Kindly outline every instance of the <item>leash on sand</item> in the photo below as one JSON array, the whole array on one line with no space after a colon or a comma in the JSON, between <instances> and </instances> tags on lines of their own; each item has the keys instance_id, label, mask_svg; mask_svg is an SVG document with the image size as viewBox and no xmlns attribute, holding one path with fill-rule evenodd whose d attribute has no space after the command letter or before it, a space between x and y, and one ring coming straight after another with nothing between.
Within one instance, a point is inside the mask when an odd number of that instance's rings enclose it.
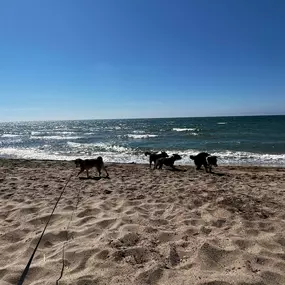
<instances>
[{"instance_id":1,"label":"leash on sand","mask_svg":"<svg viewBox=\"0 0 285 285\"><path fill-rule=\"evenodd\" d=\"M47 227L56 208L66 188L66 187L70 180L72 176L73 172L72 172L69 177L62 190L60 195L57 200L50 215L48 220L45 226L34 250L23 272L17 284L18 285L22 285L27 275L31 264L34 256L39 245Z\"/></svg>"},{"instance_id":2,"label":"leash on sand","mask_svg":"<svg viewBox=\"0 0 285 285\"><path fill-rule=\"evenodd\" d=\"M63 275L65 267L65 248L67 245L69 241L68 232L69 227L72 221L74 214L77 209L79 202L79 197L81 188L79 188L77 194L77 201L75 207L73 209L70 220L69 221L66 230L66 240L63 245L62 248L62 267L61 272L59 277L56 281L56 285L58 285Z\"/></svg>"}]
</instances>

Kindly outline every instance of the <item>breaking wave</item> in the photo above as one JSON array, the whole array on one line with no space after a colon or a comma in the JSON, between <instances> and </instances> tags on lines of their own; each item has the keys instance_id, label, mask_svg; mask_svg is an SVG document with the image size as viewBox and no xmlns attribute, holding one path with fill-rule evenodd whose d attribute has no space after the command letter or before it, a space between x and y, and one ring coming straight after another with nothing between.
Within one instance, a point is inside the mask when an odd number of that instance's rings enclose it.
<instances>
[{"instance_id":1,"label":"breaking wave","mask_svg":"<svg viewBox=\"0 0 285 285\"><path fill-rule=\"evenodd\" d=\"M173 131L182 132L193 131L197 131L197 129L195 128L174 128L172 129Z\"/></svg>"},{"instance_id":2,"label":"breaking wave","mask_svg":"<svg viewBox=\"0 0 285 285\"><path fill-rule=\"evenodd\" d=\"M144 139L158 137L158 135L150 134L128 134L127 137L135 139Z\"/></svg>"}]
</instances>

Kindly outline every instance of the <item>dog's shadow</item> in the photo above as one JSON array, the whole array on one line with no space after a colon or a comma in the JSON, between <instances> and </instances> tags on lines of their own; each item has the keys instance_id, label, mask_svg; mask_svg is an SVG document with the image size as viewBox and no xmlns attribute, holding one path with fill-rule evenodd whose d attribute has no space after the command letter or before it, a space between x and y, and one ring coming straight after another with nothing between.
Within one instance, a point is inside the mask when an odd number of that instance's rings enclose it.
<instances>
[{"instance_id":1,"label":"dog's shadow","mask_svg":"<svg viewBox=\"0 0 285 285\"><path fill-rule=\"evenodd\" d=\"M79 177L80 180L96 180L97 181L103 179L110 179L110 177L109 176L101 177L100 176L94 177L91 176L87 177Z\"/></svg>"},{"instance_id":2,"label":"dog's shadow","mask_svg":"<svg viewBox=\"0 0 285 285\"><path fill-rule=\"evenodd\" d=\"M210 171L206 172L206 173L211 174L217 176L224 176L228 174L222 173L212 171L208 172ZM204 172L204 169L200 168L201 169L196 169L197 171Z\"/></svg>"},{"instance_id":3,"label":"dog's shadow","mask_svg":"<svg viewBox=\"0 0 285 285\"><path fill-rule=\"evenodd\" d=\"M186 172L187 170L186 169L182 169L174 167L175 168L169 168L166 170L177 172Z\"/></svg>"},{"instance_id":4,"label":"dog's shadow","mask_svg":"<svg viewBox=\"0 0 285 285\"><path fill-rule=\"evenodd\" d=\"M209 172L210 174L218 176L225 176L226 174L225 173L221 173L215 172L211 171L213 172Z\"/></svg>"}]
</instances>

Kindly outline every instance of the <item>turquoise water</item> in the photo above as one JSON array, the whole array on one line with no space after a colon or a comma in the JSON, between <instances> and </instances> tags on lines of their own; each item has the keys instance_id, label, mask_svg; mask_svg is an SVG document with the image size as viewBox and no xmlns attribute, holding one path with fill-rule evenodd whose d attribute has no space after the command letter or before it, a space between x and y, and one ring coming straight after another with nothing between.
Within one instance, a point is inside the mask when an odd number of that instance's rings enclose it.
<instances>
[{"instance_id":1,"label":"turquoise water","mask_svg":"<svg viewBox=\"0 0 285 285\"><path fill-rule=\"evenodd\" d=\"M183 158L179 164L192 164L188 155L204 151L217 155L221 164L229 165L260 165L285 166L285 116L251 116L249 117L223 117L189 118L135 119L113 120L94 120L58 121L0 123L0 156L15 158L52 159L65 159L69 160L79 157L86 158L101 155L108 162L129 162L146 163L148 158L143 155L145 151L157 151L164 150L170 153L179 153Z\"/></svg>"}]
</instances>

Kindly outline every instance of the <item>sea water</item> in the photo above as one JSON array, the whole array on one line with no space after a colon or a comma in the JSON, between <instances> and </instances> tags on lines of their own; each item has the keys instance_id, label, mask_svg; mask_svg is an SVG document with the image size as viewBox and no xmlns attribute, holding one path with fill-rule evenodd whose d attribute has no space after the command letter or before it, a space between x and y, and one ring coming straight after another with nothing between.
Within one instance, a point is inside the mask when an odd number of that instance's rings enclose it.
<instances>
[{"instance_id":1,"label":"sea water","mask_svg":"<svg viewBox=\"0 0 285 285\"><path fill-rule=\"evenodd\" d=\"M218 164L229 165L250 165L285 166L285 116L247 116L245 117L220 117L186 118L136 119L90 120L24 122L18 122L0 123L0 157L36 159L71 160L78 158L94 158L100 155L106 162L141 163L147 163L149 158L144 155L145 151L165 151L169 154L177 153L181 155L183 159L177 164L193 164L188 155L205 151L219 157Z\"/></svg>"}]
</instances>

